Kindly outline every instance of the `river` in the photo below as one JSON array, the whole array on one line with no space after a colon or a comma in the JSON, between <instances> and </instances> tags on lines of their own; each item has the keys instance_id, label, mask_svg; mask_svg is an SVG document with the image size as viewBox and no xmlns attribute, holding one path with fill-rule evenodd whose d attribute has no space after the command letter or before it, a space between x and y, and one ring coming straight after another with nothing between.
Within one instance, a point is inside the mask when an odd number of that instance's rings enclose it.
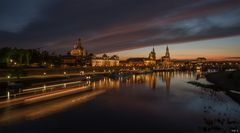
<instances>
[{"instance_id":1,"label":"river","mask_svg":"<svg viewBox=\"0 0 240 133\"><path fill-rule=\"evenodd\" d=\"M16 106L5 108L0 110L0 132L22 132L26 133L31 132L37 133L48 132L67 132L71 131L80 132L100 132L104 131L108 132L113 131L135 131L148 132L154 130L165 132L181 132L185 133L212 132L239 132L240 128L240 105L230 98L224 92L211 90L212 89L197 87L188 83L188 81L196 81L205 84L209 84L201 74L193 72L159 72L139 75L133 75L127 78L112 79L107 77L90 83L93 90L87 92L59 98L58 99L27 105Z\"/></svg>"}]
</instances>

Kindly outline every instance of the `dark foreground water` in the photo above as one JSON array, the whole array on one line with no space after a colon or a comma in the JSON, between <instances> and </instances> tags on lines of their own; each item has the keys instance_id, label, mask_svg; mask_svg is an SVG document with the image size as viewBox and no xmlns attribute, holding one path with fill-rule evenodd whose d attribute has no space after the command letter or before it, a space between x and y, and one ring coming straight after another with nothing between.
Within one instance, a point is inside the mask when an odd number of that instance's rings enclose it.
<instances>
[{"instance_id":1,"label":"dark foreground water","mask_svg":"<svg viewBox=\"0 0 240 133\"><path fill-rule=\"evenodd\" d=\"M78 94L46 102L38 103L32 105L28 105L8 108L0 110L0 133L10 133L14 132L21 133L26 133L30 132L34 133L57 132L88 132L102 132L100 131L112 132L123 131L121 132L132 131L147 132L152 131L181 133L216 132L236 133L240 132L240 105L222 92L218 92L205 88L199 88L187 83L189 81L197 80L200 76L192 72L161 72L143 75L134 75L127 79L111 79L107 78L91 83L94 90L83 94ZM205 84L209 83L203 79L199 79L198 81Z\"/></svg>"}]
</instances>

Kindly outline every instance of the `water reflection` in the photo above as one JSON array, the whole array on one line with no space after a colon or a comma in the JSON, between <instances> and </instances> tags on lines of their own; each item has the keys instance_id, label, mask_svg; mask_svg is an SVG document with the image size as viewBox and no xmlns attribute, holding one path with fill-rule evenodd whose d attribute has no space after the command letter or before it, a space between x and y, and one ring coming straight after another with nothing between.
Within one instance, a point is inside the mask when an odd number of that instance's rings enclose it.
<instances>
[{"instance_id":1,"label":"water reflection","mask_svg":"<svg viewBox=\"0 0 240 133\"><path fill-rule=\"evenodd\" d=\"M240 108L238 104L233 101L227 96L222 92L218 92L215 90L208 88L200 88L188 85L186 81L197 80L203 83L207 82L204 78L203 72L160 72L156 73L138 75L134 75L128 78L124 79L115 80L106 78L93 84L94 88L98 82L99 88L117 89L130 88L138 88L140 87L147 88L154 91L159 97L169 94L171 100L177 101L178 105L172 102L164 101L168 99L160 99L166 103L157 105L167 106L175 106L172 108L184 110L181 115L187 115L186 112L193 117L200 118L199 123L195 126L205 132L213 131L214 132L223 131L227 132L231 131L231 127L239 128L240 122ZM172 110L167 110L170 112L161 112L164 114L173 114ZM165 90L166 94L158 92L161 90ZM136 91L136 95L140 95L137 89ZM132 102L122 100L123 103L128 102ZM194 116L196 112L200 116ZM123 99L127 99L127 97L122 97ZM148 96L148 93L144 94ZM173 120L174 118L169 117ZM117 104L122 104L121 102Z\"/></svg>"},{"instance_id":2,"label":"water reflection","mask_svg":"<svg viewBox=\"0 0 240 133\"><path fill-rule=\"evenodd\" d=\"M193 72L187 72L187 74L182 72L169 72L165 71L167 72L162 72L146 74L142 74L132 75L131 77L125 78L113 79L105 77L104 79L97 81L92 83L93 88L112 89L117 89L130 86L130 85L135 84L144 85L153 91L157 89L157 82L160 82L157 80L161 80L162 85L163 84L166 91L169 92L171 88L171 79L175 77L179 78L188 79L189 79L196 76L197 75Z\"/></svg>"},{"instance_id":3,"label":"water reflection","mask_svg":"<svg viewBox=\"0 0 240 133\"><path fill-rule=\"evenodd\" d=\"M231 132L232 128L239 129L240 127L240 106L229 97L225 93L204 87L200 88L187 83L189 81L193 81L197 80L202 83L207 83L202 73L194 72L160 72L154 73L133 75L127 78L112 79L106 77L100 80L90 83L93 89L93 91L66 97L51 101L40 103L25 107L8 108L0 112L0 124L17 120L22 121L25 119L36 119L40 117L45 117L51 114L67 110L53 119L60 120L64 114L67 121L60 124L70 128L80 130L84 128L87 130L92 129L109 129L110 126L115 131L124 127L128 127L139 130L160 129L161 131L172 132ZM74 106L75 106L74 111L67 111ZM84 102L88 106L82 106ZM56 127L62 129L57 124ZM76 126L70 126L75 123ZM81 117L81 121L77 119Z\"/></svg>"},{"instance_id":4,"label":"water reflection","mask_svg":"<svg viewBox=\"0 0 240 133\"><path fill-rule=\"evenodd\" d=\"M171 78L172 77L174 76L174 73L170 72L163 72L161 76L162 76L162 82L165 83L166 87L165 87L167 92L171 91L170 90Z\"/></svg>"}]
</instances>

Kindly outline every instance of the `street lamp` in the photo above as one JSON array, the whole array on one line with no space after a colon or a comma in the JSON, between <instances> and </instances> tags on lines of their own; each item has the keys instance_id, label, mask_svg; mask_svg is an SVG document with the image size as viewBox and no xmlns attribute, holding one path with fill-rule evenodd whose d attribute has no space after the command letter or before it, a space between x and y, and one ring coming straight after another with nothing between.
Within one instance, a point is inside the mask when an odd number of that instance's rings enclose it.
<instances>
[{"instance_id":1,"label":"street lamp","mask_svg":"<svg viewBox=\"0 0 240 133\"><path fill-rule=\"evenodd\" d=\"M84 75L84 71L80 71L80 75Z\"/></svg>"}]
</instances>

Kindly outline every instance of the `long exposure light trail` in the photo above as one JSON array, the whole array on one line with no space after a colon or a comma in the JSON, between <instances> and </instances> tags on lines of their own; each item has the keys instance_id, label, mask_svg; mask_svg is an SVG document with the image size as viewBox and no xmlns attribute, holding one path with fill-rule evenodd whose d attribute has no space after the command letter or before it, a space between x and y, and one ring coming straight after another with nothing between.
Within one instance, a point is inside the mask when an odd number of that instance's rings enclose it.
<instances>
[{"instance_id":1,"label":"long exposure light trail","mask_svg":"<svg viewBox=\"0 0 240 133\"><path fill-rule=\"evenodd\" d=\"M86 91L91 89L90 86L84 86L80 87L77 87L64 89L51 92L37 94L35 95L26 96L22 97L9 100L1 101L0 104L0 108L2 108L14 105L23 104L28 104L33 102L37 102L51 99L63 96L72 94L77 93L82 91Z\"/></svg>"}]
</instances>

